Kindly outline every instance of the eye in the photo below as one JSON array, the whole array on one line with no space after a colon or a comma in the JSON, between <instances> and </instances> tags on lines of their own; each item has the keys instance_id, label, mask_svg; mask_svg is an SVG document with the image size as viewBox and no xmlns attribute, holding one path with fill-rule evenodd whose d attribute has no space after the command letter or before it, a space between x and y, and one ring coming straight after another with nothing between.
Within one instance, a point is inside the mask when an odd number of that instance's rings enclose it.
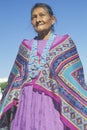
<instances>
[{"instance_id":1,"label":"eye","mask_svg":"<svg viewBox=\"0 0 87 130\"><path fill-rule=\"evenodd\" d=\"M38 16L34 15L31 17L32 20Z\"/></svg>"},{"instance_id":2,"label":"eye","mask_svg":"<svg viewBox=\"0 0 87 130\"><path fill-rule=\"evenodd\" d=\"M42 17L46 16L46 14L44 13L40 13L41 18Z\"/></svg>"}]
</instances>

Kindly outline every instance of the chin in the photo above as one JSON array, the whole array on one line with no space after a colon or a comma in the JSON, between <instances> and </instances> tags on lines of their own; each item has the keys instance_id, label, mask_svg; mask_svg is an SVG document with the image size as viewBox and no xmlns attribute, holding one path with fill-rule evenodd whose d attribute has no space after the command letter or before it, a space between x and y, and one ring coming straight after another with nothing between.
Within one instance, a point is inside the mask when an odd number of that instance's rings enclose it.
<instances>
[{"instance_id":1,"label":"chin","mask_svg":"<svg viewBox=\"0 0 87 130\"><path fill-rule=\"evenodd\" d=\"M46 30L42 28L39 28L34 30L38 33L44 32Z\"/></svg>"},{"instance_id":2,"label":"chin","mask_svg":"<svg viewBox=\"0 0 87 130\"><path fill-rule=\"evenodd\" d=\"M42 33L46 30L36 30L37 33L40 34L38 33Z\"/></svg>"}]
</instances>

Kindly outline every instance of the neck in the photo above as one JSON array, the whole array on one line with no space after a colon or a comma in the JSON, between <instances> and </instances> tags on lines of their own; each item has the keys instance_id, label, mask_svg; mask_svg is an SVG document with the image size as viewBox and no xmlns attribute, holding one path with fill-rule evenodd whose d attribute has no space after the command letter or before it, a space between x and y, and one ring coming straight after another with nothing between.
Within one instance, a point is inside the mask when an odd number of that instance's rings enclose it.
<instances>
[{"instance_id":1,"label":"neck","mask_svg":"<svg viewBox=\"0 0 87 130\"><path fill-rule=\"evenodd\" d=\"M37 39L40 40L48 40L50 36L50 34L53 32L51 31L47 32L43 32L39 33Z\"/></svg>"}]
</instances>

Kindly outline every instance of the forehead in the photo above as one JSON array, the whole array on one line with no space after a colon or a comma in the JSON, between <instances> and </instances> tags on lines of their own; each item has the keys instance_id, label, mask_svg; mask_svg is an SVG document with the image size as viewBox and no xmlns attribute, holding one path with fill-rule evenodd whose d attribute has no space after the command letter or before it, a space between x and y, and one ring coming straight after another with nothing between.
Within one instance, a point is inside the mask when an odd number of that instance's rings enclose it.
<instances>
[{"instance_id":1,"label":"forehead","mask_svg":"<svg viewBox=\"0 0 87 130\"><path fill-rule=\"evenodd\" d=\"M47 8L43 7L38 7L34 9L33 8L32 15L39 13L45 13L49 14Z\"/></svg>"}]
</instances>

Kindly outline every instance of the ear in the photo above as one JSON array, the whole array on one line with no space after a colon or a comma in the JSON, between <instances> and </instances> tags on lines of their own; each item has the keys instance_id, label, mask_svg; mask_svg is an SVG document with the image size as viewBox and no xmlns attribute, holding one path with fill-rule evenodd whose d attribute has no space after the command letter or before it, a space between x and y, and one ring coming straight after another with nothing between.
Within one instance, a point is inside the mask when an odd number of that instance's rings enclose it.
<instances>
[{"instance_id":1,"label":"ear","mask_svg":"<svg viewBox=\"0 0 87 130\"><path fill-rule=\"evenodd\" d=\"M51 17L52 21L52 25L54 25L56 21L56 17L54 15Z\"/></svg>"}]
</instances>

